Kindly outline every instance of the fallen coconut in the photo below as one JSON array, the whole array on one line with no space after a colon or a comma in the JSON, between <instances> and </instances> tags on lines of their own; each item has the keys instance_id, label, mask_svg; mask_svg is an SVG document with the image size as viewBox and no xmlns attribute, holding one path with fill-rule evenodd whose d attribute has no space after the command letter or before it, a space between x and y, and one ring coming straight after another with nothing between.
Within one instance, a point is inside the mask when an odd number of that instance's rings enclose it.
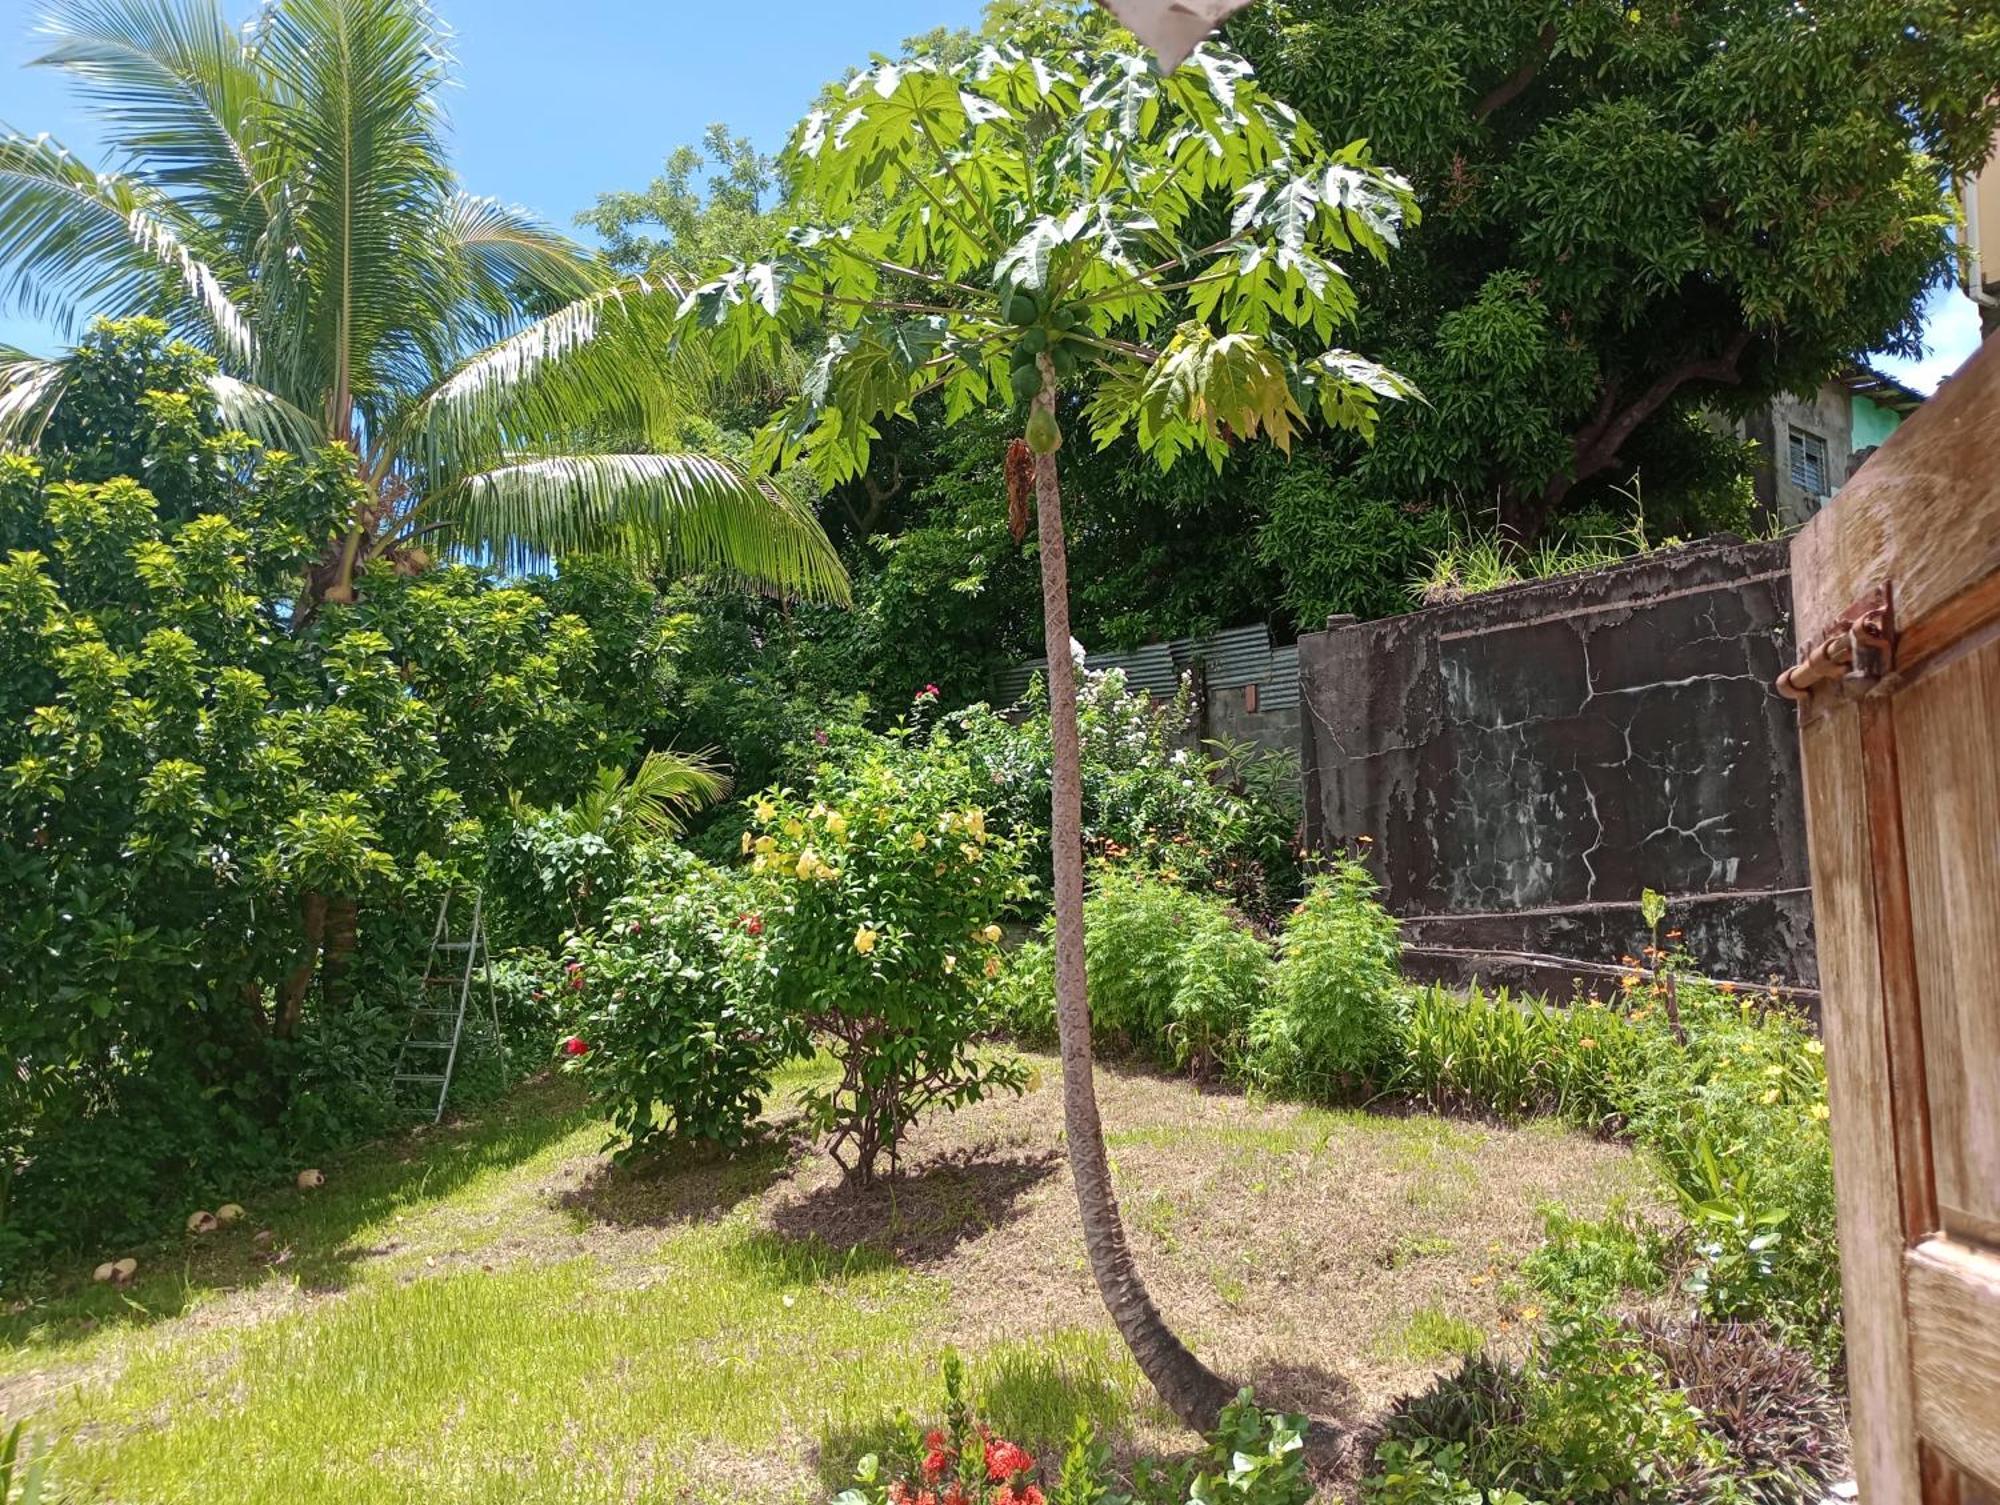
<instances>
[{"instance_id":1,"label":"fallen coconut","mask_svg":"<svg viewBox=\"0 0 2000 1505\"><path fill-rule=\"evenodd\" d=\"M215 1216L218 1223L224 1226L233 1225L244 1217L244 1210L239 1204L229 1203L223 1205L216 1210Z\"/></svg>"},{"instance_id":2,"label":"fallen coconut","mask_svg":"<svg viewBox=\"0 0 2000 1505\"><path fill-rule=\"evenodd\" d=\"M308 1169L300 1172L297 1177L297 1185L299 1189L314 1189L323 1185L325 1181L324 1173L317 1169Z\"/></svg>"},{"instance_id":3,"label":"fallen coconut","mask_svg":"<svg viewBox=\"0 0 2000 1505\"><path fill-rule=\"evenodd\" d=\"M189 1233L198 1235L213 1231L219 1226L217 1216L205 1210L198 1210L187 1218L186 1228Z\"/></svg>"},{"instance_id":4,"label":"fallen coconut","mask_svg":"<svg viewBox=\"0 0 2000 1505\"><path fill-rule=\"evenodd\" d=\"M130 1282L136 1274L139 1262L134 1258L128 1257L115 1262L112 1267L112 1283L123 1285Z\"/></svg>"},{"instance_id":5,"label":"fallen coconut","mask_svg":"<svg viewBox=\"0 0 2000 1505\"><path fill-rule=\"evenodd\" d=\"M98 1283L108 1283L113 1280L115 1272L115 1262L107 1261L98 1265L93 1272L93 1280Z\"/></svg>"},{"instance_id":6,"label":"fallen coconut","mask_svg":"<svg viewBox=\"0 0 2000 1505\"><path fill-rule=\"evenodd\" d=\"M265 1249L271 1246L274 1240L273 1230L265 1229L257 1232L252 1239L253 1246L259 1249Z\"/></svg>"}]
</instances>

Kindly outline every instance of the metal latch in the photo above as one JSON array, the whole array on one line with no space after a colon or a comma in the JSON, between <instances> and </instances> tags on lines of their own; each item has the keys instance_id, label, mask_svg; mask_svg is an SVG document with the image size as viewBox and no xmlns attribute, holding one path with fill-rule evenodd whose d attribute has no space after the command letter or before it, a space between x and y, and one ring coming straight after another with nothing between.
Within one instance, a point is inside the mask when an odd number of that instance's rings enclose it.
<instances>
[{"instance_id":1,"label":"metal latch","mask_svg":"<svg viewBox=\"0 0 2000 1505\"><path fill-rule=\"evenodd\" d=\"M1864 688L1892 670L1895 642L1893 611L1889 584L1878 584L1844 611L1802 654L1799 662L1779 675L1775 687L1778 693L1794 701L1804 701L1815 687L1838 680L1856 689Z\"/></svg>"}]
</instances>

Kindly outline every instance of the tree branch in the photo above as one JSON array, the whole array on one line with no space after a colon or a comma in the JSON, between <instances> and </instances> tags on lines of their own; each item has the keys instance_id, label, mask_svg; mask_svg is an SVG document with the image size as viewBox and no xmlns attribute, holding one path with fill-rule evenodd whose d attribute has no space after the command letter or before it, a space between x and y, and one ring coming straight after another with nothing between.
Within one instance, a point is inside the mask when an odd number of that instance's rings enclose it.
<instances>
[{"instance_id":1,"label":"tree branch","mask_svg":"<svg viewBox=\"0 0 2000 1505\"><path fill-rule=\"evenodd\" d=\"M1636 398L1621 409L1616 408L1617 383L1609 383L1594 418L1573 436L1574 463L1570 475L1552 477L1545 488L1545 514L1577 483L1606 469L1616 460L1620 448L1638 426L1660 409L1680 388L1693 380L1735 385L1741 378L1738 363L1751 338L1746 328L1734 335L1720 356L1686 360L1664 372Z\"/></svg>"},{"instance_id":2,"label":"tree branch","mask_svg":"<svg viewBox=\"0 0 2000 1505\"><path fill-rule=\"evenodd\" d=\"M1482 122L1492 114L1514 101L1530 86L1553 51L1558 36L1553 25L1545 25L1540 32L1538 52L1482 97L1474 111L1475 120Z\"/></svg>"}]
</instances>

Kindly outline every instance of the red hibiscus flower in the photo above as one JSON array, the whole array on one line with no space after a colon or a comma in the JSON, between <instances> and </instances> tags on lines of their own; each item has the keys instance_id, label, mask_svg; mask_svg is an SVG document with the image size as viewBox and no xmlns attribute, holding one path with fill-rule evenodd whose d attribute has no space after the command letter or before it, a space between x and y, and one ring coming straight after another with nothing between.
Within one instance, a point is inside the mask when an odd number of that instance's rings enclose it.
<instances>
[{"instance_id":1,"label":"red hibiscus flower","mask_svg":"<svg viewBox=\"0 0 2000 1505\"><path fill-rule=\"evenodd\" d=\"M747 934L753 937L760 936L764 930L764 923L760 915L755 913L746 913L739 917Z\"/></svg>"},{"instance_id":2,"label":"red hibiscus flower","mask_svg":"<svg viewBox=\"0 0 2000 1505\"><path fill-rule=\"evenodd\" d=\"M590 1050L588 1043L579 1036L572 1035L561 1041L561 1048L565 1055L572 1057L582 1056Z\"/></svg>"}]
</instances>

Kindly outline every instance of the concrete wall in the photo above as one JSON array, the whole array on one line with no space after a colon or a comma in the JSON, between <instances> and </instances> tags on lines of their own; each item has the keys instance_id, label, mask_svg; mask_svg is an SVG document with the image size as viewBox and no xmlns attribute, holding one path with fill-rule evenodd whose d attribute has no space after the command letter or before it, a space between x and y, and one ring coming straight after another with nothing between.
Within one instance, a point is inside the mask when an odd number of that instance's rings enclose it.
<instances>
[{"instance_id":1,"label":"concrete wall","mask_svg":"<svg viewBox=\"0 0 2000 1505\"><path fill-rule=\"evenodd\" d=\"M1411 970L1569 992L1576 981L1603 986L1620 956L1637 954L1645 939L1639 896L1649 886L1670 896L1669 927L1683 930L1698 967L1713 976L1816 986L1794 711L1770 687L1793 653L1784 544L1694 546L1587 575L1519 586L1453 605L1366 624L1338 625L1301 639L1302 757L1308 840L1324 851L1358 846L1381 876L1390 908L1403 920Z\"/></svg>"}]
</instances>

